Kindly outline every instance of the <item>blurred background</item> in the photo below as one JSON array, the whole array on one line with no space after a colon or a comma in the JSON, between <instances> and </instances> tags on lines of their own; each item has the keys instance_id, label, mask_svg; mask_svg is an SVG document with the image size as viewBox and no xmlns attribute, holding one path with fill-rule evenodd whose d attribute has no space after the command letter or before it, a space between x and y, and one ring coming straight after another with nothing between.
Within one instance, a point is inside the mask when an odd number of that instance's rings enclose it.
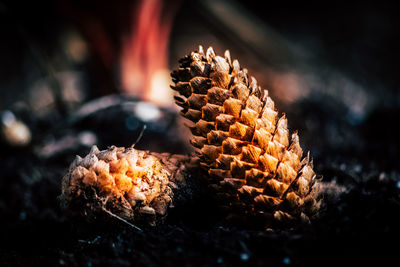
<instances>
[{"instance_id":1,"label":"blurred background","mask_svg":"<svg viewBox=\"0 0 400 267\"><path fill-rule=\"evenodd\" d=\"M397 74L399 22L394 7L386 4L350 3L342 4L288 3L233 0L177 1L148 0L143 1L84 1L67 0L31 2L1 0L0 5L0 108L4 143L19 147L41 143L38 154L49 157L57 149L61 150L75 142L82 144L127 145L135 141L144 124L148 127L147 132L164 135L179 126L171 127L176 119L169 74L172 69L177 67L177 60L202 44L205 48L212 45L218 54L229 48L233 57L238 59L273 97L279 110L288 114L290 128L305 131L303 140L317 156L321 147L355 146L359 141L345 136L354 134L345 127L359 126L370 120L385 120L367 131L373 140L376 133L389 135L393 132L386 127L394 126L400 101L400 93ZM180 140L176 140L169 144L155 144L151 149L174 151ZM63 140L56 140L58 132L80 124L79 131L67 136L62 132ZM155 137L145 133L143 145L149 143L145 136ZM339 120L341 125L329 123Z\"/></svg>"}]
</instances>

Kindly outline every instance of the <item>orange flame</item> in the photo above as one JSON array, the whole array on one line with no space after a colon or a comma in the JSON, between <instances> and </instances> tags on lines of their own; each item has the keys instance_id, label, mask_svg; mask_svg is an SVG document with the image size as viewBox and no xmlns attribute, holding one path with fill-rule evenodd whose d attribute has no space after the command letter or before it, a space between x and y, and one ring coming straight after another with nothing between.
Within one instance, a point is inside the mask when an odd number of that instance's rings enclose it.
<instances>
[{"instance_id":1,"label":"orange flame","mask_svg":"<svg viewBox=\"0 0 400 267\"><path fill-rule=\"evenodd\" d=\"M168 8L167 12L163 12L163 0L140 0L136 6L134 6L132 26L130 35L124 38L121 57L121 77L122 89L129 94L139 97L144 100L163 105L170 105L172 96L169 89L168 52L169 37L174 13L174 9Z\"/></svg>"}]
</instances>

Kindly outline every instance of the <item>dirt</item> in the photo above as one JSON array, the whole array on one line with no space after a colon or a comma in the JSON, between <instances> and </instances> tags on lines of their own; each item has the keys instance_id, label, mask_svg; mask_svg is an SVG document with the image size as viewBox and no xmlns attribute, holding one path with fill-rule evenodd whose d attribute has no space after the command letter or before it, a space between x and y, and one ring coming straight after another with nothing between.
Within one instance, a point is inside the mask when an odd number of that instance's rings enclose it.
<instances>
[{"instance_id":1,"label":"dirt","mask_svg":"<svg viewBox=\"0 0 400 267\"><path fill-rule=\"evenodd\" d=\"M60 193L60 181L75 154L83 155L89 151L89 145L73 141L67 146L45 156L39 153L50 141L37 142L30 147L15 149L3 143L0 152L0 168L2 172L0 182L0 266L7 266L189 266L218 266L314 265L378 263L382 265L396 259L396 242L399 236L400 215L400 172L399 167L400 143L392 121L400 116L400 110L374 110L362 124L353 125L321 102L305 101L293 106L287 113L290 127L298 127L303 148L311 150L317 172L322 175L325 186L324 207L319 218L311 224L300 224L290 229L260 229L251 224L235 224L227 220L217 209L212 196L205 190L199 190L191 200L172 209L163 225L156 227L144 227L142 232L118 220L86 222L83 218L68 218L60 207L57 198ZM135 116L117 106L110 109L98 111L85 118L55 130L53 123L41 123L40 132L56 142L68 136L77 136L84 131L93 133L97 138L97 144L101 149L115 142L119 145L127 145L135 141L141 129L141 121L133 131L126 128L126 118ZM176 131L177 117L171 112L163 109L164 119L171 122L162 128L149 122L143 139L137 144L137 148L180 153L187 153L185 140L180 140ZM172 142L158 142L168 137ZM314 124L304 123L311 120Z\"/></svg>"}]
</instances>

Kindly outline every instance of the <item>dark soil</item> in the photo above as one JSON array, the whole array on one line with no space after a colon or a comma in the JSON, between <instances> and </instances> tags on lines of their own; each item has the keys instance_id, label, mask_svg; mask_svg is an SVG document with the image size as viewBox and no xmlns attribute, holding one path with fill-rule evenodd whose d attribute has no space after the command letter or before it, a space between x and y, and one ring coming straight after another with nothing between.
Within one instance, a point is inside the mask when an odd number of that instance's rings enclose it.
<instances>
[{"instance_id":1,"label":"dark soil","mask_svg":"<svg viewBox=\"0 0 400 267\"><path fill-rule=\"evenodd\" d=\"M399 143L396 131L382 127L391 124L400 114L399 110L376 110L363 124L356 126L350 125L321 103L302 102L295 105L288 113L290 126L299 127L303 148L311 150L317 172L323 176L323 181L331 188L325 190L325 207L319 219L308 225L299 225L286 230L258 229L250 224L237 225L227 221L217 209L212 196L203 190L190 201L171 210L166 222L160 226L139 231L117 220L87 222L80 218L68 218L60 208L57 198L60 193L60 181L75 154L85 155L90 148L76 143L48 157L38 156L37 149L45 144L36 144L35 148L15 149L2 145L0 166L1 170L0 189L0 266L166 266L189 265L200 266L219 265L223 266L236 265L314 265L377 263L382 264L396 258L396 242L399 236L400 215L400 196ZM83 120L70 124L52 135L57 141L69 133L77 135L84 130L90 130L97 134L98 146L102 148L115 141L125 146L135 141L141 127L125 135L122 122L130 115L118 107L98 111ZM153 148L150 141L169 137L172 142L158 142L158 151L183 152L184 143L170 136L176 127L174 114L168 111L162 111L172 123L160 133L155 126L145 131L144 138L137 144L138 148ZM341 144L337 144L327 128L343 133ZM317 123L317 127L307 128L303 122L310 119ZM311 104L313 112L307 111Z\"/></svg>"}]
</instances>

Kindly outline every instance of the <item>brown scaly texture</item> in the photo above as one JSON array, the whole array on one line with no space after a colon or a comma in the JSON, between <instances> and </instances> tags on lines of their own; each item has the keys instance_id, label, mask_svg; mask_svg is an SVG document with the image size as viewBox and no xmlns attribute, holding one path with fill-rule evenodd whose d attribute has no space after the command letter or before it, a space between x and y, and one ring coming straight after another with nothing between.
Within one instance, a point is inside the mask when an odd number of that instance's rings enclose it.
<instances>
[{"instance_id":1,"label":"brown scaly texture","mask_svg":"<svg viewBox=\"0 0 400 267\"><path fill-rule=\"evenodd\" d=\"M229 51L225 52L224 57L216 55L211 47L205 53L200 45L199 50L181 59L179 68L171 73L175 85L171 88L179 92L180 96L175 96L176 104L183 108L180 114L193 122L189 127L193 135L191 142L200 158L202 166L206 168L211 176L210 183L225 204L241 214L258 214L275 221L295 221L299 219L308 221L317 215L320 205L318 198L317 181L309 155L302 159L303 150L300 146L297 132L293 133L290 138L285 114L278 118L278 113L267 90L262 90L254 77L248 75L247 69L241 68L237 60L231 60Z\"/></svg>"},{"instance_id":2,"label":"brown scaly texture","mask_svg":"<svg viewBox=\"0 0 400 267\"><path fill-rule=\"evenodd\" d=\"M186 169L185 164L189 165L190 161L187 157L179 155L173 155L166 153L161 154L121 147L112 146L106 150L100 151L95 145L84 158L77 156L75 160L71 165L68 172L62 179L62 191L61 200L64 207L76 213L80 213L88 218L92 218L101 214L105 215L105 211L109 214L115 215L125 220L153 225L165 217L168 209L174 202L174 190L184 187L186 183L185 175Z\"/></svg>"}]
</instances>

